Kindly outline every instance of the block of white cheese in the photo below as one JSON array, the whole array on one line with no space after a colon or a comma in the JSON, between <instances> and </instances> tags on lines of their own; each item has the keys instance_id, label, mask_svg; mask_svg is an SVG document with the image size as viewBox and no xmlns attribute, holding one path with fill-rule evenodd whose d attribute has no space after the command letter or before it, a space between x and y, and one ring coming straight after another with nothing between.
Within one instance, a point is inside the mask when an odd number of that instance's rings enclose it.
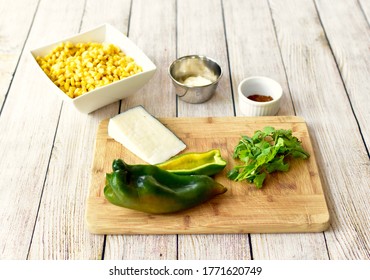
<instances>
[{"instance_id":1,"label":"block of white cheese","mask_svg":"<svg viewBox=\"0 0 370 280\"><path fill-rule=\"evenodd\" d=\"M158 120L147 112L142 106L137 106L122 113L110 119L108 126L108 135L114 139L143 160L150 164L156 164L167 160L186 148L186 145L171 131Z\"/></svg>"}]
</instances>

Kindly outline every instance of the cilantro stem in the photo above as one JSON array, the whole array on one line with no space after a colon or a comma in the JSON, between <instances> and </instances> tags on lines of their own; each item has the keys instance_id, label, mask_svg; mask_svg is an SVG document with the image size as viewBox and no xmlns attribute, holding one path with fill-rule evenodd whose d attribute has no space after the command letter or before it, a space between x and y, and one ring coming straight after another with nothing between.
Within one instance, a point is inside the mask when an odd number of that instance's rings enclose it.
<instances>
[{"instance_id":1,"label":"cilantro stem","mask_svg":"<svg viewBox=\"0 0 370 280\"><path fill-rule=\"evenodd\" d=\"M234 166L234 168L227 173L228 178L235 181L241 181L245 180L254 184L257 188L261 188L268 174L277 171L288 171L290 165L284 161L289 156L296 158L308 159L309 155L303 148L297 137L293 136L291 130L277 129L268 126L261 130L257 130L252 137L242 136L234 150L233 156L244 164Z\"/></svg>"}]
</instances>

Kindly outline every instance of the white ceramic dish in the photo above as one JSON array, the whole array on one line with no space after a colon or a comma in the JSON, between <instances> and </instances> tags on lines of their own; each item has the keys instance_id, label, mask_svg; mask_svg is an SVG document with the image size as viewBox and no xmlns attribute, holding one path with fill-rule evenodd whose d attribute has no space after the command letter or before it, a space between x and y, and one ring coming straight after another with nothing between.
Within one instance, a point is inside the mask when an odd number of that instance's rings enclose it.
<instances>
[{"instance_id":1,"label":"white ceramic dish","mask_svg":"<svg viewBox=\"0 0 370 280\"><path fill-rule=\"evenodd\" d=\"M279 83L267 77L256 76L254 77L250 77L245 79L239 84L238 88L239 106L241 113L247 116L269 116L276 115L280 107L280 100L283 94L283 90ZM255 94L267 96L271 96L273 100L271 101L263 102L253 101L247 97Z\"/></svg>"},{"instance_id":2,"label":"white ceramic dish","mask_svg":"<svg viewBox=\"0 0 370 280\"><path fill-rule=\"evenodd\" d=\"M57 94L67 102L73 104L80 112L89 113L104 106L132 95L149 81L155 73L156 67L152 61L130 40L118 30L109 24L105 24L88 31L80 33L76 35L30 51L39 72L45 79L49 88L52 89L50 94ZM129 77L95 89L76 98L71 98L56 86L47 76L37 63L35 58L38 56L44 56L50 53L59 43L68 41L73 43L86 42L97 42L101 43L105 42L114 44L129 56L133 58L137 64L141 66L144 71Z\"/></svg>"}]
</instances>

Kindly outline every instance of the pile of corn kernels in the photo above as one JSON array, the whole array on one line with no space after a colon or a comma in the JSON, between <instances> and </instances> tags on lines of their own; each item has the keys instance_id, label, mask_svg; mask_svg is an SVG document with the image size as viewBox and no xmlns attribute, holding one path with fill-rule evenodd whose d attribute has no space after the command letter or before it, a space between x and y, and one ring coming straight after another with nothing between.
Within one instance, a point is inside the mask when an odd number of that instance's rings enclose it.
<instances>
[{"instance_id":1,"label":"pile of corn kernels","mask_svg":"<svg viewBox=\"0 0 370 280\"><path fill-rule=\"evenodd\" d=\"M74 44L67 42L59 45L49 54L44 57L36 56L36 60L48 77L63 91L71 98L77 97L98 87L106 85L133 75L142 72L142 68L136 64L133 58L126 55L116 46L112 44L100 43L80 43Z\"/></svg>"}]
</instances>

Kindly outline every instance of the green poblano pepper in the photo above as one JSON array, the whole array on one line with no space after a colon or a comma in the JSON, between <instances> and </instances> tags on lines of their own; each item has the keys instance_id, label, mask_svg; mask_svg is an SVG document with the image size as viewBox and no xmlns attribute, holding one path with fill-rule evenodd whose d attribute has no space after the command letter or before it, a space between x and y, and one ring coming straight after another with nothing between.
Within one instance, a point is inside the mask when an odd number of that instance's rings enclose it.
<instances>
[{"instance_id":1,"label":"green poblano pepper","mask_svg":"<svg viewBox=\"0 0 370 280\"><path fill-rule=\"evenodd\" d=\"M224 193L227 189L222 185L218 183L210 177L205 175L177 175L161 169L154 165L129 165L120 159L112 161L113 172L106 174L106 185L104 189L104 194L107 200L113 204L127 208L138 210L144 212L156 214L171 213L187 209L203 203L216 195Z\"/></svg>"}]
</instances>

